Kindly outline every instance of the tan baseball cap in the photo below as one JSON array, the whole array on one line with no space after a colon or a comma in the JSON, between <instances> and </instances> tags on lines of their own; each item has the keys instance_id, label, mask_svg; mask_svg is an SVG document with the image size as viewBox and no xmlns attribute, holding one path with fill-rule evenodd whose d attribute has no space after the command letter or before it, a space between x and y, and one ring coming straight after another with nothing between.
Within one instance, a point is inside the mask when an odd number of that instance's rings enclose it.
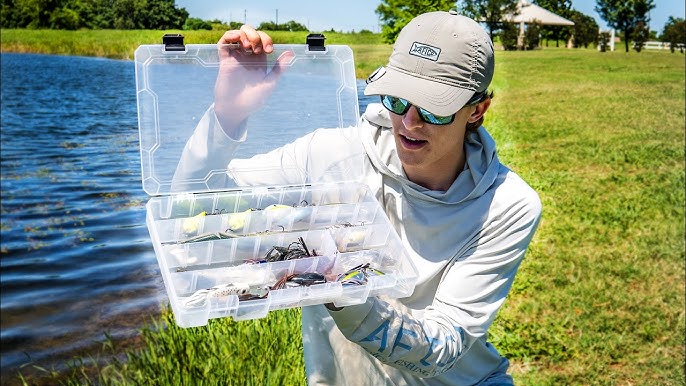
<instances>
[{"instance_id":1,"label":"tan baseball cap","mask_svg":"<svg viewBox=\"0 0 686 386\"><path fill-rule=\"evenodd\" d=\"M377 70L368 79L364 95L389 95L405 99L411 103L437 115L447 116L453 114L459 110L477 93L486 91L492 79L494 71L494 51L492 42L487 32L472 19L458 14L454 11L446 12L441 11L422 14L416 17L402 29L396 40L388 65Z\"/></svg>"}]
</instances>

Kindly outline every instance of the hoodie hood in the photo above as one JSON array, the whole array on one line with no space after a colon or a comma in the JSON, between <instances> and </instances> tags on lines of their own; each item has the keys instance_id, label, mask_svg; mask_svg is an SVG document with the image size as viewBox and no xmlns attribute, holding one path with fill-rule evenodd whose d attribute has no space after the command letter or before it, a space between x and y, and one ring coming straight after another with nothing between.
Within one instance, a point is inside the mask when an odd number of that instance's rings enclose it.
<instances>
[{"instance_id":1,"label":"hoodie hood","mask_svg":"<svg viewBox=\"0 0 686 386\"><path fill-rule=\"evenodd\" d=\"M368 156L374 167L385 176L400 182L404 193L413 196L418 199L440 204L459 204L480 197L492 186L498 175L500 164L497 156L495 142L483 126L467 135L464 145L466 162L463 170L447 191L433 191L419 185L407 179L397 154L388 111L381 104L375 103L368 106L362 119L374 129L363 131L362 143Z\"/></svg>"}]
</instances>

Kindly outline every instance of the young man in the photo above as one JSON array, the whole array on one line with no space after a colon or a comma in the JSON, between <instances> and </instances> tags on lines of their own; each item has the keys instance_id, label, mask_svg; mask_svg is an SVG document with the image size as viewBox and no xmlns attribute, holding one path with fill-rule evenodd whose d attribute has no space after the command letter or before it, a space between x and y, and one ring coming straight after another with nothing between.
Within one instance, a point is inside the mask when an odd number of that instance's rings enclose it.
<instances>
[{"instance_id":1,"label":"young man","mask_svg":"<svg viewBox=\"0 0 686 386\"><path fill-rule=\"evenodd\" d=\"M380 95L381 104L371 104L356 127L331 130L320 129L277 150L245 160L230 160L217 155L244 136L245 121L273 86L289 57L280 57L271 73L250 74L259 78L249 87L237 86L235 74L220 72L215 92L215 104L204 117L184 153L184 165L176 173L189 174L202 164L211 169L221 164L238 184L271 183L293 183L298 177L285 172L263 182L239 171L258 164L279 167L285 162L296 164L296 170L305 170L312 181L334 170L347 170L345 165L358 165L364 181L376 195L419 270L419 279L412 297L400 299L371 298L364 304L339 308L332 305L304 307L302 311L304 354L309 385L511 385L513 379L506 373L508 363L487 340L488 329L504 301L540 219L541 207L537 194L515 174L499 162L494 141L481 124L492 100L487 90L494 71L493 45L485 31L474 21L453 12L432 12L415 17L400 33L387 66L376 71L368 80L366 95ZM241 49L223 58L227 60L257 60L273 50L270 36L244 25L240 31L227 31L218 43L237 43ZM221 76L234 75L231 82ZM357 142L341 138L360 138Z\"/></svg>"}]
</instances>

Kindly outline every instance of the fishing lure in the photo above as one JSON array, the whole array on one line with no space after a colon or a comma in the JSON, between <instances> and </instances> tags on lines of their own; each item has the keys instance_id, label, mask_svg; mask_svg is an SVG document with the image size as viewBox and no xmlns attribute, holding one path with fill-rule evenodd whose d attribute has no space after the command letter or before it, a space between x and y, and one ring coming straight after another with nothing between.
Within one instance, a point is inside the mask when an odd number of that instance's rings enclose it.
<instances>
[{"instance_id":1,"label":"fishing lure","mask_svg":"<svg viewBox=\"0 0 686 386\"><path fill-rule=\"evenodd\" d=\"M174 242L171 242L171 244L184 244L197 242L208 241L220 240L241 237L241 235L236 234L229 230L222 232L218 232L206 233L183 240L178 241Z\"/></svg>"},{"instance_id":2,"label":"fishing lure","mask_svg":"<svg viewBox=\"0 0 686 386\"><path fill-rule=\"evenodd\" d=\"M370 263L366 263L357 266L339 275L336 280L337 281L342 283L342 285L363 285L367 283L368 277L373 276L377 276L384 275L384 273L374 268L371 268Z\"/></svg>"},{"instance_id":3,"label":"fishing lure","mask_svg":"<svg viewBox=\"0 0 686 386\"><path fill-rule=\"evenodd\" d=\"M197 232L201 221L200 220L208 214L204 211L192 217L184 219L182 223L182 232L186 235L191 234Z\"/></svg>"},{"instance_id":4,"label":"fishing lure","mask_svg":"<svg viewBox=\"0 0 686 386\"><path fill-rule=\"evenodd\" d=\"M243 283L230 283L228 284L221 284L210 288L198 290L185 301L184 305L189 308L204 307L209 298L219 298L234 295L238 296L240 300L247 300L260 298L264 298L269 292L269 287L260 285L250 285Z\"/></svg>"},{"instance_id":5,"label":"fishing lure","mask_svg":"<svg viewBox=\"0 0 686 386\"><path fill-rule=\"evenodd\" d=\"M322 284L326 282L325 276L319 273L315 272L306 272L298 274L292 274L284 276L284 277L276 282L271 288L271 290L276 290L285 288L289 288L303 286L308 286L318 284Z\"/></svg>"},{"instance_id":6,"label":"fishing lure","mask_svg":"<svg viewBox=\"0 0 686 386\"><path fill-rule=\"evenodd\" d=\"M271 262L282 261L301 258L314 256L316 255L314 251L310 252L307 247L302 237L299 237L297 241L292 242L288 247L274 246L267 252L264 258L265 262Z\"/></svg>"},{"instance_id":7,"label":"fishing lure","mask_svg":"<svg viewBox=\"0 0 686 386\"><path fill-rule=\"evenodd\" d=\"M231 215L228 220L228 229L233 231L237 231L243 229L249 213L255 211L259 211L259 209L250 208L242 212ZM264 211L271 211L273 210L288 209L292 207L286 205L280 204L273 204L261 209Z\"/></svg>"}]
</instances>

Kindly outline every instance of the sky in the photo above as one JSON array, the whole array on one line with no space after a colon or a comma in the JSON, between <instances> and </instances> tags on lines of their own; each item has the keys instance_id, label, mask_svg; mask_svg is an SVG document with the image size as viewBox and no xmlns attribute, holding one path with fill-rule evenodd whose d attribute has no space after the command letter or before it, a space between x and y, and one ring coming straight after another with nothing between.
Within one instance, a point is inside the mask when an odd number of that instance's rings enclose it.
<instances>
[{"instance_id":1,"label":"sky","mask_svg":"<svg viewBox=\"0 0 686 386\"><path fill-rule=\"evenodd\" d=\"M277 21L277 14L279 23L293 20L306 26L311 32L320 32L332 29L339 31L357 31L365 29L375 32L380 32L378 18L374 11L381 1L359 0L325 1L319 0L292 0L288 1L276 0L176 0L176 6L185 8L191 16L207 20L238 21L256 26L265 21ZM661 33L665 24L670 16L685 18L685 5L683 0L652 0L656 6L650 13L650 28ZM572 8L593 17L601 28L606 28L606 24L594 10L596 0L572 0Z\"/></svg>"}]
</instances>

